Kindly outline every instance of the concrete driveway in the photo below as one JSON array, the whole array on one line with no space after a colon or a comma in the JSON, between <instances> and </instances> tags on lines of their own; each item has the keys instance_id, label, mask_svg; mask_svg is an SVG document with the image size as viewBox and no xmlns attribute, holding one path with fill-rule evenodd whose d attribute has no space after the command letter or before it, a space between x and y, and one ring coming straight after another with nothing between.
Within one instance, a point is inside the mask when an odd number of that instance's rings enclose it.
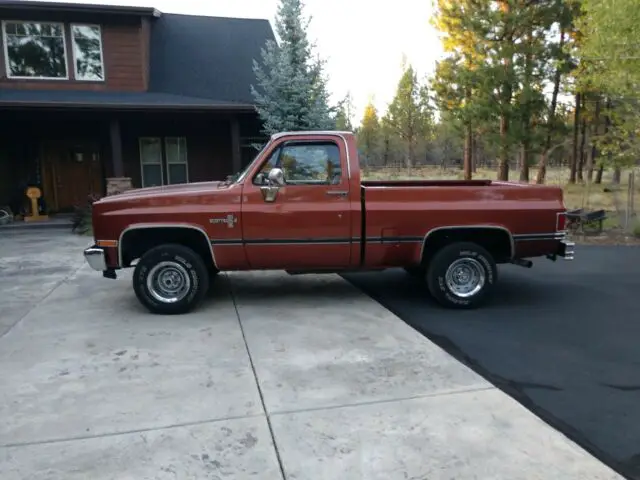
<instances>
[{"instance_id":1,"label":"concrete driveway","mask_svg":"<svg viewBox=\"0 0 640 480\"><path fill-rule=\"evenodd\" d=\"M279 272L220 275L206 304L191 315L166 317L150 315L138 304L130 287L130 271L115 281L106 280L83 265L80 253L88 239L48 232L10 234L0 231L0 469L2 480L27 479L265 479L447 479L451 478L522 479L614 479L618 475L337 275L292 277Z\"/></svg>"}]
</instances>

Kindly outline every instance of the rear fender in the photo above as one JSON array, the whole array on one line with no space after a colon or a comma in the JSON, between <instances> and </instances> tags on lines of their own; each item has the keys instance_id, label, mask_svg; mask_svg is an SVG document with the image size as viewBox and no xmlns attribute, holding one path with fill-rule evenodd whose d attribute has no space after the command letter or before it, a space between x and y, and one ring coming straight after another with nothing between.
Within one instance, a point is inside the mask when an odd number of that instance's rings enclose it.
<instances>
[{"instance_id":1,"label":"rear fender","mask_svg":"<svg viewBox=\"0 0 640 480\"><path fill-rule=\"evenodd\" d=\"M513 235L509 229L501 225L461 225L457 226L446 226L433 228L425 235L418 257L414 262L424 264L438 249L444 246L455 242L466 241L477 243L487 249L499 262L513 260L515 253L515 241Z\"/></svg>"}]
</instances>

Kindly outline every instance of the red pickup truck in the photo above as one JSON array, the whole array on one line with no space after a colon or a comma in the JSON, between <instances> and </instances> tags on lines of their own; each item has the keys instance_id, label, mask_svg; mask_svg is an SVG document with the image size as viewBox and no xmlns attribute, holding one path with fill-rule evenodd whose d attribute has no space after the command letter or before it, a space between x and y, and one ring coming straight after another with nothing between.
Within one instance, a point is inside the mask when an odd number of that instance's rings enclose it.
<instances>
[{"instance_id":1,"label":"red pickup truck","mask_svg":"<svg viewBox=\"0 0 640 480\"><path fill-rule=\"evenodd\" d=\"M133 287L137 298L150 312L168 314L185 313L194 308L208 291L211 277L221 271L284 270L290 273L328 273L403 267L411 274L423 277L432 296L445 307L476 308L489 297L497 281L497 264L510 263L531 267L531 257L574 259L574 243L566 241L564 194L558 187L481 180L463 181L418 180L400 181L362 181L355 139L351 132L320 132L287 132L274 135L247 168L221 182L208 182L138 189L104 198L93 204L94 244L83 252L89 265L108 278L116 278L116 270L135 265Z\"/></svg>"}]
</instances>

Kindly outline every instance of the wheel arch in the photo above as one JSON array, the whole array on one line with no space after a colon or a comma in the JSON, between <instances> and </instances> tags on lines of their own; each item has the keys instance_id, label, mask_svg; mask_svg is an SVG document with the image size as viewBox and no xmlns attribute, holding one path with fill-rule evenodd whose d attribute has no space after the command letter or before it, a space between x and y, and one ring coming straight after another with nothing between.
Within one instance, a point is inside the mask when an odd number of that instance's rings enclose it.
<instances>
[{"instance_id":1,"label":"wheel arch","mask_svg":"<svg viewBox=\"0 0 640 480\"><path fill-rule=\"evenodd\" d=\"M205 230L201 226L185 223L140 223L130 225L121 232L118 242L118 265L124 269L125 265L124 247L128 239L132 238L132 234L140 232L145 233L149 230L154 230L163 229L175 232L188 231L192 235L191 239L198 239L199 247L199 253L207 252L210 256L209 260L213 262L213 265L217 268L213 246L209 237ZM187 241L185 246L191 246ZM164 242L153 243L159 244Z\"/></svg>"},{"instance_id":2,"label":"wheel arch","mask_svg":"<svg viewBox=\"0 0 640 480\"><path fill-rule=\"evenodd\" d=\"M441 247L455 242L464 241L468 241L476 243L482 246L492 254L501 260L508 261L514 258L516 249L513 235L509 229L501 225L480 224L476 225L443 226L434 228L428 231L423 240L421 247L419 259L420 264L425 264L432 255Z\"/></svg>"}]
</instances>

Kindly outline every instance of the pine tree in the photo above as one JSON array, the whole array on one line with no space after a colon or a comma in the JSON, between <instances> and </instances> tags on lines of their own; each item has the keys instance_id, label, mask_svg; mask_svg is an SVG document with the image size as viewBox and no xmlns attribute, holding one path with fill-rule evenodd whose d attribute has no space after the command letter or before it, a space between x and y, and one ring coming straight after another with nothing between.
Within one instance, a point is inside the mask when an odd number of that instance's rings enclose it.
<instances>
[{"instance_id":1,"label":"pine tree","mask_svg":"<svg viewBox=\"0 0 640 480\"><path fill-rule=\"evenodd\" d=\"M416 73L412 66L409 65L405 67L397 88L397 92L388 108L388 122L398 136L403 140L406 149L405 160L408 169L414 165L419 144L425 142L429 136L432 128L432 120L428 102L428 96L426 90L420 86Z\"/></svg>"},{"instance_id":2,"label":"pine tree","mask_svg":"<svg viewBox=\"0 0 640 480\"><path fill-rule=\"evenodd\" d=\"M337 107L337 111L335 119L335 126L336 130L343 131L353 131L353 126L351 121L353 109L353 102L352 97L350 92L348 92L344 99L340 101Z\"/></svg>"},{"instance_id":3,"label":"pine tree","mask_svg":"<svg viewBox=\"0 0 640 480\"><path fill-rule=\"evenodd\" d=\"M275 41L268 41L262 52L262 63L254 60L254 71L257 81L257 87L252 84L251 89L257 105L257 111L263 123L263 132L268 135L281 131L315 130L334 129L333 109L329 106L329 95L324 70L324 62L313 54L313 49L306 32L308 24L303 15L303 2L299 0L281 0L277 12L275 26L280 42L279 46Z\"/></svg>"},{"instance_id":4,"label":"pine tree","mask_svg":"<svg viewBox=\"0 0 640 480\"><path fill-rule=\"evenodd\" d=\"M364 159L367 164L376 164L379 154L381 146L381 138L380 123L377 111L372 99L370 99L364 110L360 128L358 130L357 139L358 147L362 153Z\"/></svg>"},{"instance_id":5,"label":"pine tree","mask_svg":"<svg viewBox=\"0 0 640 480\"><path fill-rule=\"evenodd\" d=\"M433 25L443 34L443 47L448 56L437 63L435 76L432 82L437 107L443 115L448 118L454 128L462 133L464 139L463 154L463 162L464 178L468 180L472 179L473 161L472 154L473 132L475 126L494 120L496 104L488 98L490 89L486 65L487 47L483 40L488 36L485 19L491 14L488 3L469 0L460 0L453 2L446 0L437 0L436 14L432 20Z\"/></svg>"},{"instance_id":6,"label":"pine tree","mask_svg":"<svg viewBox=\"0 0 640 480\"><path fill-rule=\"evenodd\" d=\"M576 20L576 26L581 35L576 49L580 62L576 70L578 87L584 92L596 92L604 95L607 99L603 109L597 113L604 115L606 126L604 134L595 136L594 143L609 165L614 167L614 183L619 182L622 167L633 165L640 155L640 108L640 96L638 88L640 84L640 57L638 53L638 38L640 38L640 11L636 0L611 0L606 2L593 0L581 0L580 5L580 15Z\"/></svg>"}]
</instances>

